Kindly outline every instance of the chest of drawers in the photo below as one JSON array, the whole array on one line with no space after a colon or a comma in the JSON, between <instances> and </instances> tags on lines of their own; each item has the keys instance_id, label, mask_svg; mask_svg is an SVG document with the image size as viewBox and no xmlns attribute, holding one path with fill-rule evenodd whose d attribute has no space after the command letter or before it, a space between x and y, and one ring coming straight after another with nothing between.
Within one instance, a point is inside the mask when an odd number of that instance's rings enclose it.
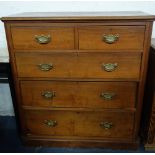
<instances>
[{"instance_id":1,"label":"chest of drawers","mask_svg":"<svg viewBox=\"0 0 155 155\"><path fill-rule=\"evenodd\" d=\"M23 140L27 144L53 146L63 146L98 147L123 148L136 148L138 145L139 123L140 125L142 103L148 56L148 50L150 46L150 41L153 21L155 17L141 12L113 12L109 13L103 12L97 13L26 13L2 18L5 24L6 33L10 55L10 59L14 80L17 102L15 106L19 117L21 136Z\"/></svg>"}]
</instances>

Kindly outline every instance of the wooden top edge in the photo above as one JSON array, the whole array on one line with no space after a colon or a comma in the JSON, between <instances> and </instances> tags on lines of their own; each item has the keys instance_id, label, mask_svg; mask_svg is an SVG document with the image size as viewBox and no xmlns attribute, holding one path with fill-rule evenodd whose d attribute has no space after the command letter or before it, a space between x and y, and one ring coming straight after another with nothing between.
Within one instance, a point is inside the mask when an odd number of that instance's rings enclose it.
<instances>
[{"instance_id":1,"label":"wooden top edge","mask_svg":"<svg viewBox=\"0 0 155 155\"><path fill-rule=\"evenodd\" d=\"M128 19L127 20L131 19L132 20L137 19L135 20L142 19L155 20L155 15L150 15L146 13L139 11L121 11L117 12L30 12L18 14L12 15L6 17L2 17L1 20L4 21L20 21L37 20L74 20L124 20Z\"/></svg>"}]
</instances>

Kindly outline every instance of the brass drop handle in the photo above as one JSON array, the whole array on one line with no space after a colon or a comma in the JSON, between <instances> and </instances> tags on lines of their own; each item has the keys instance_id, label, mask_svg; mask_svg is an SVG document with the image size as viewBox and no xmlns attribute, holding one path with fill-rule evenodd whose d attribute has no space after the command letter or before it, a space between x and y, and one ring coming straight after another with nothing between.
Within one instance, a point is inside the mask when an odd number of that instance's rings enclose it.
<instances>
[{"instance_id":1,"label":"brass drop handle","mask_svg":"<svg viewBox=\"0 0 155 155\"><path fill-rule=\"evenodd\" d=\"M116 95L116 93L112 92L102 92L100 96L105 100L112 100Z\"/></svg>"},{"instance_id":2,"label":"brass drop handle","mask_svg":"<svg viewBox=\"0 0 155 155\"><path fill-rule=\"evenodd\" d=\"M110 44L114 43L119 40L119 35L118 34L112 35L114 34L106 34L108 35L104 34L102 40L106 43Z\"/></svg>"},{"instance_id":3,"label":"brass drop handle","mask_svg":"<svg viewBox=\"0 0 155 155\"><path fill-rule=\"evenodd\" d=\"M44 120L44 124L48 126L49 127L55 127L57 125L57 121L55 120Z\"/></svg>"},{"instance_id":4,"label":"brass drop handle","mask_svg":"<svg viewBox=\"0 0 155 155\"><path fill-rule=\"evenodd\" d=\"M53 65L51 64L39 64L38 66L41 71L50 71L53 67Z\"/></svg>"},{"instance_id":5,"label":"brass drop handle","mask_svg":"<svg viewBox=\"0 0 155 155\"><path fill-rule=\"evenodd\" d=\"M44 98L48 99L52 99L56 96L56 92L52 91L53 92L47 91L46 91L41 94Z\"/></svg>"},{"instance_id":6,"label":"brass drop handle","mask_svg":"<svg viewBox=\"0 0 155 155\"><path fill-rule=\"evenodd\" d=\"M113 127L113 123L111 122L101 122L100 125L102 128L107 130L112 128Z\"/></svg>"},{"instance_id":7,"label":"brass drop handle","mask_svg":"<svg viewBox=\"0 0 155 155\"><path fill-rule=\"evenodd\" d=\"M102 67L105 71L110 72L114 71L118 66L118 64L116 63L108 63L106 64L102 64Z\"/></svg>"},{"instance_id":8,"label":"brass drop handle","mask_svg":"<svg viewBox=\"0 0 155 155\"><path fill-rule=\"evenodd\" d=\"M37 43L42 44L48 44L51 40L51 36L49 35L35 35L35 39Z\"/></svg>"}]
</instances>

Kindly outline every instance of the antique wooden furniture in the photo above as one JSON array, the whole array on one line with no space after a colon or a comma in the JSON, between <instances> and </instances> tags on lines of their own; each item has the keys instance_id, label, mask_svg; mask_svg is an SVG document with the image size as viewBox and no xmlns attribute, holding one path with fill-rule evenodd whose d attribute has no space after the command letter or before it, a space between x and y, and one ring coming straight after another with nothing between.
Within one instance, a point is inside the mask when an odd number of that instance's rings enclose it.
<instances>
[{"instance_id":1,"label":"antique wooden furniture","mask_svg":"<svg viewBox=\"0 0 155 155\"><path fill-rule=\"evenodd\" d=\"M148 150L155 150L155 39L152 40L152 45L150 50L149 59L148 71L146 83L146 86L144 98L144 102L143 115L142 124L143 132L142 132L144 136L143 139L144 139L145 149Z\"/></svg>"},{"instance_id":2,"label":"antique wooden furniture","mask_svg":"<svg viewBox=\"0 0 155 155\"><path fill-rule=\"evenodd\" d=\"M155 16L149 15L142 12L110 12L79 13L26 13L2 18L5 24L8 45L16 92L18 111L20 121L22 140L28 144L37 145L62 146L99 147L122 148L136 148L138 145L138 138L144 88L148 58L148 52L150 45L150 41L153 21Z\"/></svg>"}]
</instances>

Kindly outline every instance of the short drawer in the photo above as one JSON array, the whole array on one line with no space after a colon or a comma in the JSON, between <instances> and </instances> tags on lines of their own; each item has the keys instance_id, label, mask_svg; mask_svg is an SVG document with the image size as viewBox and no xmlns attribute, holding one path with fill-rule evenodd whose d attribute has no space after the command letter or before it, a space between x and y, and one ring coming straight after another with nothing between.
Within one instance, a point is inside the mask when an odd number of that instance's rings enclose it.
<instances>
[{"instance_id":1,"label":"short drawer","mask_svg":"<svg viewBox=\"0 0 155 155\"><path fill-rule=\"evenodd\" d=\"M104 138L125 138L132 139L133 135L134 117L134 113L128 112L129 113L123 112L104 112L98 111L94 112L90 111L85 112L81 111L45 111L42 110L38 111L29 111L25 112L26 124L27 133L30 135L55 136L65 136L63 137L71 136L99 138L99 139Z\"/></svg>"},{"instance_id":2,"label":"short drawer","mask_svg":"<svg viewBox=\"0 0 155 155\"><path fill-rule=\"evenodd\" d=\"M86 53L81 53L77 55L77 53L17 53L15 54L16 58L16 62L18 75L20 77L42 77L63 78L108 78L117 79L121 78L126 79L126 78L139 79L140 68L141 60L141 54L139 53L134 53L130 54L121 52L123 53L90 53L92 54Z\"/></svg>"},{"instance_id":3,"label":"short drawer","mask_svg":"<svg viewBox=\"0 0 155 155\"><path fill-rule=\"evenodd\" d=\"M41 81L21 81L20 88L21 86L21 90L22 100L23 106L42 107L51 108L58 107L62 107L66 108L70 107L75 108L79 107L80 108L112 108L110 109L117 108L121 108L119 109L128 108L134 108L135 106L136 90L136 83L132 82L63 82Z\"/></svg>"},{"instance_id":4,"label":"short drawer","mask_svg":"<svg viewBox=\"0 0 155 155\"><path fill-rule=\"evenodd\" d=\"M13 46L14 49L19 50L56 50L63 49L65 50L70 49L74 49L74 28L70 27L30 27L26 26L28 27L12 27L11 30Z\"/></svg>"},{"instance_id":5,"label":"short drawer","mask_svg":"<svg viewBox=\"0 0 155 155\"><path fill-rule=\"evenodd\" d=\"M84 50L142 50L143 48L144 34L145 30L145 26L88 26L86 27L79 27L78 31L79 35L79 49Z\"/></svg>"}]
</instances>

